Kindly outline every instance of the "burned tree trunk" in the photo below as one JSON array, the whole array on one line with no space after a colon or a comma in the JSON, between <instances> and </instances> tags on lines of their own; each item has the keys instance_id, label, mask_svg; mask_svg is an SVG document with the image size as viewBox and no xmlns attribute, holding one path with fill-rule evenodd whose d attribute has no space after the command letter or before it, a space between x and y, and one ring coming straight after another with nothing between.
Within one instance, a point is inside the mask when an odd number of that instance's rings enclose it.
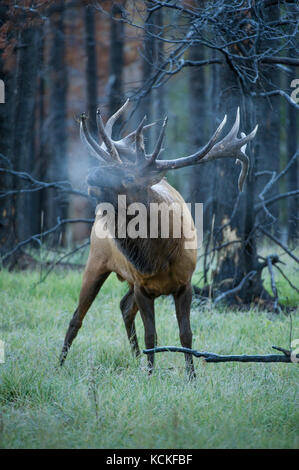
<instances>
[{"instance_id":1,"label":"burned tree trunk","mask_svg":"<svg viewBox=\"0 0 299 470\"><path fill-rule=\"evenodd\" d=\"M109 115L112 115L123 103L123 86L124 44L124 23L114 20L112 17L121 18L122 14L122 7L116 4L112 6L111 15L112 13L110 31L110 69L109 106ZM119 119L113 129L113 138L117 138L123 121Z\"/></svg>"},{"instance_id":2,"label":"burned tree trunk","mask_svg":"<svg viewBox=\"0 0 299 470\"><path fill-rule=\"evenodd\" d=\"M2 81L4 96L4 102L1 101L0 108L0 167L5 168L10 168L13 163L12 159L13 155L13 132L12 128L13 118L13 101L14 75L13 70L7 69L3 56L4 48L0 48L0 78ZM7 250L11 249L15 241L14 225L13 222L15 210L15 200L9 197L4 197L0 199L0 255L4 254ZM0 172L0 186L3 191L12 189L13 185L13 178L10 174ZM0 5L0 28L4 25L7 20L8 6ZM5 46L7 45L8 39L5 37Z\"/></svg>"},{"instance_id":3,"label":"burned tree trunk","mask_svg":"<svg viewBox=\"0 0 299 470\"><path fill-rule=\"evenodd\" d=\"M151 12L150 11L153 2L149 0L146 2L147 12L147 16L146 20L144 24L143 47L142 58L142 87L145 88L149 79L153 74L156 52L156 48L155 39L150 35L155 32L155 13ZM147 122L152 122L154 114L153 103L153 90L149 89L141 101L141 106L139 110L140 120L145 116L147 117ZM149 129L147 132L147 140L149 148L151 145L153 130Z\"/></svg>"},{"instance_id":4,"label":"burned tree trunk","mask_svg":"<svg viewBox=\"0 0 299 470\"><path fill-rule=\"evenodd\" d=\"M190 68L189 79L189 99L190 117L189 126L191 139L193 148L197 149L203 146L207 136L207 120L203 119L203 116L207 115L207 106L206 93L207 87L205 71L202 66L197 67L195 66ZM191 201L198 202L206 201L206 197L208 192L208 187L209 183L206 178L207 167L194 167L192 170L190 196ZM197 62L205 59L205 51L203 47L199 45L195 45L190 48L190 60Z\"/></svg>"},{"instance_id":5,"label":"burned tree trunk","mask_svg":"<svg viewBox=\"0 0 299 470\"><path fill-rule=\"evenodd\" d=\"M189 126L192 146L194 150L203 146L207 139L210 132L209 125L209 113L210 109L209 84L211 78L214 79L217 74L209 74L209 70L205 67L201 65L196 66L196 64L201 62L208 58L210 51L200 44L196 43L189 48L190 54L189 59L193 65L190 69L189 76ZM203 210L204 212L204 227L210 226L211 218L212 197L214 178L210 167L204 165L201 167L193 167L191 175L191 185L189 199L193 202L204 202ZM196 0L193 5L205 7L205 1ZM212 86L216 84L212 83Z\"/></svg>"},{"instance_id":6,"label":"burned tree trunk","mask_svg":"<svg viewBox=\"0 0 299 470\"><path fill-rule=\"evenodd\" d=\"M87 94L87 98L89 121L89 127L92 134L96 135L97 131L96 121L97 99L97 83L98 79L97 64L96 49L95 26L95 16L94 9L89 5L85 7L85 35L86 65L86 72Z\"/></svg>"},{"instance_id":7,"label":"burned tree trunk","mask_svg":"<svg viewBox=\"0 0 299 470\"><path fill-rule=\"evenodd\" d=\"M158 121L162 115L162 117L166 116L165 101L165 86L161 84L154 92L154 114L153 118ZM154 14L156 30L156 34L163 36L163 9L158 9ZM164 44L162 40L160 41L155 40L155 59L157 63L161 63L163 59L164 51ZM155 140L159 139L160 131L159 126L155 126Z\"/></svg>"},{"instance_id":8,"label":"burned tree trunk","mask_svg":"<svg viewBox=\"0 0 299 470\"><path fill-rule=\"evenodd\" d=\"M67 179L67 166L66 161L67 139L67 70L65 62L65 54L66 50L65 39L65 27L64 23L65 11L64 3L61 2L57 11L52 12L50 24L51 42L49 56L49 125L48 127L49 137L47 149L47 158L48 162L47 171L47 179L50 181L62 181ZM51 227L57 223L57 217L65 218L67 214L67 202L53 190L48 190L47 194L45 212L46 227Z\"/></svg>"},{"instance_id":9,"label":"burned tree trunk","mask_svg":"<svg viewBox=\"0 0 299 470\"><path fill-rule=\"evenodd\" d=\"M280 168L280 122L281 118L280 107L280 95L276 96L262 96L257 101L257 119L259 123L259 132L257 136L258 148L259 146L255 171L262 171L267 170L278 173ZM274 64L269 64L265 63L260 65L260 78L258 85L262 92L267 92L275 88L280 90L280 69ZM279 20L280 12L280 7L278 4L262 8L261 9L265 23L274 22ZM274 216L272 229L277 235L281 229L279 217L279 203L271 207L271 214ZM264 177L259 177L257 181L256 190L259 193L264 186L269 175ZM272 45L271 40L264 39L260 45L260 50L271 50ZM267 196L272 197L279 192L278 183L273 185Z\"/></svg>"},{"instance_id":10,"label":"burned tree trunk","mask_svg":"<svg viewBox=\"0 0 299 470\"><path fill-rule=\"evenodd\" d=\"M35 110L38 82L38 76L40 65L40 29L35 27L29 27L20 32L18 40L16 80L15 90L16 94L13 122L13 133L14 137L13 148L13 153L14 169L20 171L32 173L35 165L34 144ZM32 233L34 224L33 220L37 215L32 210L32 194L24 192L16 194L16 210L14 219L16 236L18 241L28 238ZM16 189L20 187L21 180L15 182Z\"/></svg>"},{"instance_id":11,"label":"burned tree trunk","mask_svg":"<svg viewBox=\"0 0 299 470\"><path fill-rule=\"evenodd\" d=\"M46 90L46 84L44 68L45 64L45 42L42 29L41 28L40 55L40 70L38 88L38 96L36 108L36 118L37 122L35 132L35 150L36 158L34 172L34 176L38 179L42 180L46 179L47 162L46 147L46 112L45 108ZM43 229L43 212L45 197L46 195L44 191L39 191L35 193L34 204L34 210L36 213L34 233L40 233Z\"/></svg>"},{"instance_id":12,"label":"burned tree trunk","mask_svg":"<svg viewBox=\"0 0 299 470\"><path fill-rule=\"evenodd\" d=\"M208 247L209 257L209 266L213 285L207 287L214 297L217 292L233 291L230 295L224 296L227 303L244 304L271 298L264 288L261 276L263 266L258 259L256 243L257 231L256 224L256 215L254 207L257 185L255 174L257 170L257 157L263 158L262 153L257 153L258 147L255 142L248 145L247 150L250 160L250 170L242 193L238 191L237 182L240 169L238 164L229 158L212 164L215 184L212 196L213 202L212 209L214 224L212 231L211 242ZM224 59L222 54L221 59L222 64L214 65L213 69L216 76L216 87L212 92L217 101L216 108L217 125L226 113L230 120L226 127L230 128L239 106L240 108L242 125L246 133L265 118L256 117L256 104L253 100L250 84L246 82L232 62ZM276 149L275 157L279 160L279 135L272 144L272 153ZM233 53L246 54L246 47L240 44L240 48L233 46ZM232 25L241 20L231 11L229 19ZM229 40L229 30L225 29L226 39ZM234 291L238 286L242 287ZM210 182L212 186L213 177Z\"/></svg>"},{"instance_id":13,"label":"burned tree trunk","mask_svg":"<svg viewBox=\"0 0 299 470\"><path fill-rule=\"evenodd\" d=\"M298 149L298 141L299 143L298 134L298 122L297 115L298 111L292 106L288 104L287 107L288 129L287 134L287 154L290 159ZM294 198L289 198L288 201L287 211L288 235L288 240L291 245L295 245L298 239L298 201ZM298 165L297 160L293 163L291 170L288 173L288 183L287 190L292 191L298 189ZM293 67L291 74L290 80L296 79L296 69ZM291 57L295 53L295 49L291 49L290 53Z\"/></svg>"},{"instance_id":14,"label":"burned tree trunk","mask_svg":"<svg viewBox=\"0 0 299 470\"><path fill-rule=\"evenodd\" d=\"M248 276L247 281L239 292L227 297L227 301L233 303L250 303L256 298L268 296L264 290L261 278L261 271L257 256L255 234L253 230L255 220L254 205L256 156L254 150L254 146L250 146L247 153L250 157L251 167L243 192L239 194L236 182L238 181L239 165L229 159L216 163L215 168L217 184L215 188L213 211L215 215L215 223L213 237L214 245L210 247L215 250L212 255L217 261L213 273L213 286L218 291L222 292L236 287L251 271L256 273L252 276ZM218 115L222 117L227 112L229 117L236 115L237 107L241 106L241 118L245 131L253 127L256 120L252 99L248 96L244 96L238 78L234 72L226 63L218 67L219 81L219 87L216 95L222 98L218 103ZM229 122L228 128L233 123Z\"/></svg>"}]
</instances>

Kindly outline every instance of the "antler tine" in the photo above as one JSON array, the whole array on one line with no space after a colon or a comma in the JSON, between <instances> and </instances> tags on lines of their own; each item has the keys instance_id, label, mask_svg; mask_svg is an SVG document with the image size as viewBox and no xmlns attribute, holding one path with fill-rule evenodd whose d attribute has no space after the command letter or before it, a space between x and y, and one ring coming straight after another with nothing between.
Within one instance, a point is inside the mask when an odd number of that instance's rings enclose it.
<instances>
[{"instance_id":1,"label":"antler tine","mask_svg":"<svg viewBox=\"0 0 299 470\"><path fill-rule=\"evenodd\" d=\"M136 135L137 130L134 130L129 134L121 139L121 140L115 142L118 143L123 142L124 144L127 142L129 143L134 141L135 143ZM155 121L153 122L148 124L143 127L143 131L148 129L155 125L156 125L157 122Z\"/></svg>"},{"instance_id":2,"label":"antler tine","mask_svg":"<svg viewBox=\"0 0 299 470\"><path fill-rule=\"evenodd\" d=\"M243 187L248 174L250 161L249 160L248 156L244 153L240 152L240 155L237 160L241 162L241 171L238 180L238 187L240 192L244 191L243 190Z\"/></svg>"},{"instance_id":3,"label":"antler tine","mask_svg":"<svg viewBox=\"0 0 299 470\"><path fill-rule=\"evenodd\" d=\"M225 124L227 119L227 115L225 115L222 121L207 144L201 149L195 153L189 156L180 158L175 160L157 160L156 163L157 169L165 170L176 169L192 165L199 163L200 160L204 158L213 147L219 136Z\"/></svg>"},{"instance_id":4,"label":"antler tine","mask_svg":"<svg viewBox=\"0 0 299 470\"><path fill-rule=\"evenodd\" d=\"M80 134L81 140L87 147L92 154L94 156L99 160L102 162L109 162L110 158L108 153L98 145L96 141L93 139L88 130L86 120L87 122L87 115L83 112L80 117Z\"/></svg>"},{"instance_id":5,"label":"antler tine","mask_svg":"<svg viewBox=\"0 0 299 470\"><path fill-rule=\"evenodd\" d=\"M241 136L243 140L243 145L240 150L240 154L238 154L246 158L244 159L246 160L242 160L239 158L238 157L236 161L240 161L241 160L241 171L239 176L238 183L239 191L242 192L243 190L244 183L246 179L248 173L249 167L249 160L245 152L246 151L247 143L249 140L253 139L257 131L258 127L258 125L256 125L252 132L251 132L247 137L245 133L241 132Z\"/></svg>"},{"instance_id":6,"label":"antler tine","mask_svg":"<svg viewBox=\"0 0 299 470\"><path fill-rule=\"evenodd\" d=\"M150 157L150 158L147 163L147 166L151 165L157 158L160 152L163 140L165 133L166 126L168 121L168 118L167 115L164 119L159 137L158 138L154 151Z\"/></svg>"},{"instance_id":7,"label":"antler tine","mask_svg":"<svg viewBox=\"0 0 299 470\"><path fill-rule=\"evenodd\" d=\"M143 142L143 133L144 123L147 118L145 115L144 117L138 126L136 130L136 136L135 140L136 146L136 151L137 161L141 161L146 159L145 154L145 152Z\"/></svg>"},{"instance_id":8,"label":"antler tine","mask_svg":"<svg viewBox=\"0 0 299 470\"><path fill-rule=\"evenodd\" d=\"M237 109L236 118L233 126L229 132L222 140L223 144L224 143L237 138L237 135L239 131L240 123L240 108L238 107Z\"/></svg>"},{"instance_id":9,"label":"antler tine","mask_svg":"<svg viewBox=\"0 0 299 470\"><path fill-rule=\"evenodd\" d=\"M257 131L259 126L258 127L258 123L253 130L252 130L250 134L246 135L241 139L240 139L242 142L242 146L247 145L247 143L255 137ZM243 132L242 134L244 134Z\"/></svg>"},{"instance_id":10,"label":"antler tine","mask_svg":"<svg viewBox=\"0 0 299 470\"><path fill-rule=\"evenodd\" d=\"M109 118L105 126L105 131L107 135L107 136L111 138L113 126L114 124L127 107L129 103L129 99L127 99L125 103Z\"/></svg>"},{"instance_id":11,"label":"antler tine","mask_svg":"<svg viewBox=\"0 0 299 470\"><path fill-rule=\"evenodd\" d=\"M120 163L121 163L118 153L114 144L110 137L106 133L102 118L99 107L97 110L97 121L98 129L100 136L101 136L103 141L106 146L109 153L113 159L114 160Z\"/></svg>"},{"instance_id":12,"label":"antler tine","mask_svg":"<svg viewBox=\"0 0 299 470\"><path fill-rule=\"evenodd\" d=\"M249 165L249 159L245 152L246 144L253 139L258 129L258 124L249 135L242 134L240 140L237 136L239 130L240 118L240 112L238 108L234 125L230 131L222 140L217 143L215 143L226 121L226 116L206 146L198 152L190 156L181 158L174 160L156 160L156 170L162 170L175 169L196 164L201 164L205 162L222 158L235 158L241 162L241 171L238 182L239 190L242 191L245 180L248 173Z\"/></svg>"},{"instance_id":13,"label":"antler tine","mask_svg":"<svg viewBox=\"0 0 299 470\"><path fill-rule=\"evenodd\" d=\"M236 120L233 128L226 137L216 144L206 156L206 157L198 163L204 163L207 161L228 157L228 158L233 157L241 162L241 170L238 181L238 186L241 193L248 173L249 167L249 159L245 152L246 150L247 143L255 137L258 128L258 124L248 135L242 132L240 140L237 138L237 134L239 127L239 108L238 108ZM234 132L231 131L234 129Z\"/></svg>"},{"instance_id":14,"label":"antler tine","mask_svg":"<svg viewBox=\"0 0 299 470\"><path fill-rule=\"evenodd\" d=\"M241 152L245 153L247 145L247 142L246 144L242 146L240 150L241 150ZM243 132L241 132L241 137L244 138L246 137L246 134Z\"/></svg>"}]
</instances>

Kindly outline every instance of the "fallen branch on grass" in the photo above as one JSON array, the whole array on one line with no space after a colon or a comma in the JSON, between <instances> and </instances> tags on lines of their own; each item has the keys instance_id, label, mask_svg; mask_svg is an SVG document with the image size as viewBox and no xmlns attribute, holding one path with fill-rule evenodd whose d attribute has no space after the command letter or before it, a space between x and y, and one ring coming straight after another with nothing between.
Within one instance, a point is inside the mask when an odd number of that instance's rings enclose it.
<instances>
[{"instance_id":1,"label":"fallen branch on grass","mask_svg":"<svg viewBox=\"0 0 299 470\"><path fill-rule=\"evenodd\" d=\"M249 362L276 363L280 362L291 363L299 363L299 355L292 355L292 352L282 348L274 346L272 348L282 352L283 354L254 355L220 355L210 352L203 351L203 352L192 349L182 347L168 346L164 346L162 347L156 347L151 349L147 349L143 350L143 353L146 354L162 352L178 352L190 354L198 358L202 357L207 362L211 362L215 363L220 362Z\"/></svg>"}]
</instances>

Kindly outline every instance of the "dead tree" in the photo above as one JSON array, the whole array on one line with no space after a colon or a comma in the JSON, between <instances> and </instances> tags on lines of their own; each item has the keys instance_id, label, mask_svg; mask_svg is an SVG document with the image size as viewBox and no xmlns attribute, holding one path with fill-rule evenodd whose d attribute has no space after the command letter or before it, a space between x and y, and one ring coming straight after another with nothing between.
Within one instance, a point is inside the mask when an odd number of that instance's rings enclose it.
<instances>
[{"instance_id":1,"label":"dead tree","mask_svg":"<svg viewBox=\"0 0 299 470\"><path fill-rule=\"evenodd\" d=\"M50 28L51 40L49 56L49 108L48 112L50 121L48 126L49 138L47 149L47 179L53 182L57 180L58 174L60 180L67 180L66 152L67 148L67 132L66 128L67 114L67 70L65 62L66 45L65 44L65 9L64 2L59 2L56 6L57 10L53 11L50 17ZM67 205L65 200L61 199L53 203L53 199L56 195L51 190L47 192L46 201L46 205L44 209L45 215L45 226L50 227L54 225L58 217L62 218L66 218Z\"/></svg>"},{"instance_id":2,"label":"dead tree","mask_svg":"<svg viewBox=\"0 0 299 470\"><path fill-rule=\"evenodd\" d=\"M96 48L96 37L95 14L94 10L91 5L87 5L84 12L85 14L85 39L86 61L86 74L88 113L90 117L90 129L91 133L95 136L97 131L96 121L95 119L98 97L97 93L98 77L97 61Z\"/></svg>"},{"instance_id":3,"label":"dead tree","mask_svg":"<svg viewBox=\"0 0 299 470\"><path fill-rule=\"evenodd\" d=\"M213 255L210 265L215 293L232 290L246 278L247 282L237 296L226 297L227 302L248 303L269 297L262 284L260 256L257 249L257 241L262 232L259 227L267 228L266 232L276 233L275 226L279 229L278 206L283 198L295 198L298 194L296 188L281 195L276 195L282 175L277 179L280 164L278 119L273 123L268 120L278 114L270 111L269 104L276 107L275 98L284 99L297 113L299 107L281 87L282 81L277 79L286 69L299 66L297 37L299 12L297 6L285 2L282 8L279 2L241 2L233 0L219 0L198 5L194 2L187 4L170 3L157 0L146 9L144 27L149 37L166 45L164 58L157 64L153 63L152 73L136 94L137 102L145 99L155 89L166 84L175 75L187 67L199 68L213 65L218 84L215 90L215 114L218 121L223 113L241 106L241 112L247 131L256 119L260 104L264 99L267 112L261 112L263 132L259 135L259 145L253 144L249 150L252 167L244 195L239 196L229 187L237 167L230 162L219 162L215 170L226 177L214 189L211 177L210 190L204 195L213 199L215 222L211 236L207 236ZM158 34L146 27L147 16L160 8L165 12L172 12L173 21ZM192 48L203 48L216 53L193 60L189 56ZM271 125L275 129L273 139L266 134ZM134 20L127 11L126 21L134 27ZM271 167L259 166L258 162L271 161ZM253 271L257 272L253 278L245 277ZM262 211L253 209L260 204L264 207ZM291 42L294 48L291 57L289 46ZM213 265L218 257L216 269ZM269 203L272 210L267 210ZM267 203L262 205L266 197ZM270 185L271 174L273 178Z\"/></svg>"},{"instance_id":4,"label":"dead tree","mask_svg":"<svg viewBox=\"0 0 299 470\"><path fill-rule=\"evenodd\" d=\"M117 4L113 4L111 11L110 28L110 46L109 69L109 114L114 114L120 107L123 100L123 77L124 55L124 23L118 20L122 19L123 9L122 5ZM115 127L114 131L114 137L118 137L122 122L120 120Z\"/></svg>"}]
</instances>

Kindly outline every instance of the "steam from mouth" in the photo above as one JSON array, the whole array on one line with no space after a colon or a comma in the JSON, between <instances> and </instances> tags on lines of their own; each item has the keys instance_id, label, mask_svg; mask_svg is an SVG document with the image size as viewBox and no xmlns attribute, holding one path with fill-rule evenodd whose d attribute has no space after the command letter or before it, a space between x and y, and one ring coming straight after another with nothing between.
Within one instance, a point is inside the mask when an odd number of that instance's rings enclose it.
<instances>
[{"instance_id":1,"label":"steam from mouth","mask_svg":"<svg viewBox=\"0 0 299 470\"><path fill-rule=\"evenodd\" d=\"M108 188L115 189L122 186L122 178L118 171L114 168L110 167L104 167L94 168L89 171L87 178L87 184L91 186L95 186L101 188Z\"/></svg>"}]
</instances>

